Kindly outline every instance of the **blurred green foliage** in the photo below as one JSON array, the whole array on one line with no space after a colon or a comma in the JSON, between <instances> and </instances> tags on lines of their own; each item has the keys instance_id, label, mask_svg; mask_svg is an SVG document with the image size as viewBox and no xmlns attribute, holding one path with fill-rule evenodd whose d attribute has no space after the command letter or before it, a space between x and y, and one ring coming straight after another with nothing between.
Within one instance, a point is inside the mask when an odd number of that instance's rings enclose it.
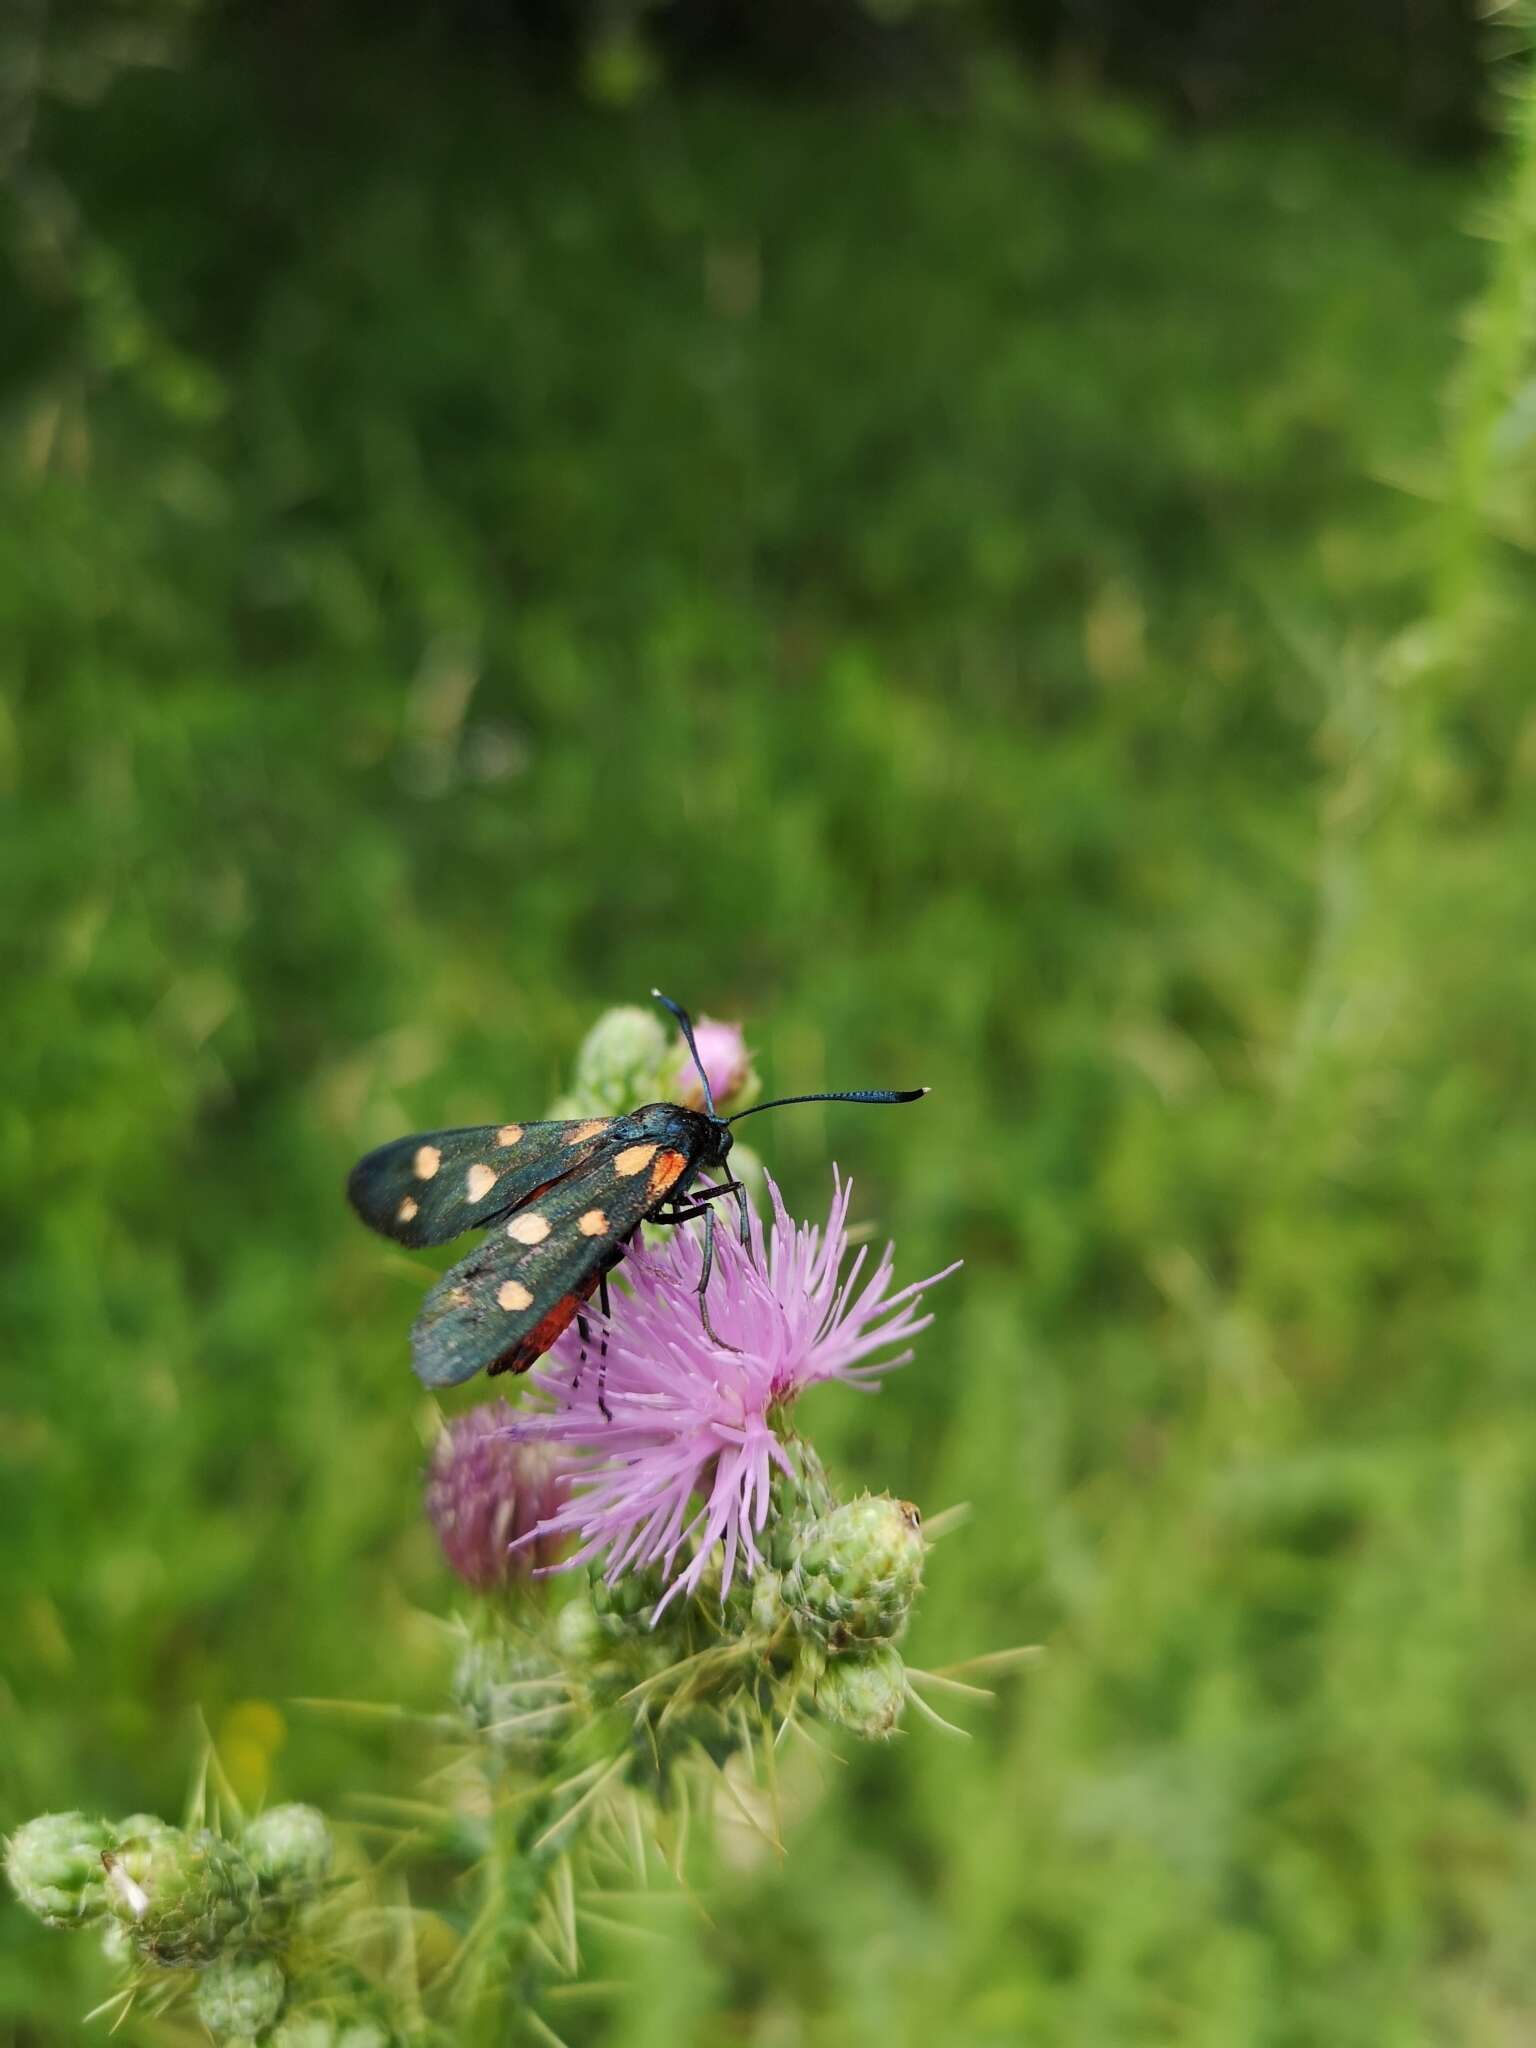
<instances>
[{"instance_id":1,"label":"blurred green foliage","mask_svg":"<svg viewBox=\"0 0 1536 2048\"><path fill-rule=\"evenodd\" d=\"M481 52L552 80L574 82L597 100L623 105L671 83L730 77L770 89L911 89L952 103L969 59L988 51L1023 57L1051 76L1147 93L1180 118L1202 123L1283 108L1333 110L1434 146L1463 147L1486 131L1484 58L1505 41L1523 0L1358 0L1344 9L1320 0L1049 0L717 0L303 0L220 0L219 14L286 42L296 58L317 32L354 43L383 26L431 48ZM76 11L195 7L207 0L69 0Z\"/></svg>"},{"instance_id":2,"label":"blurred green foliage","mask_svg":"<svg viewBox=\"0 0 1536 2048\"><path fill-rule=\"evenodd\" d=\"M423 1415L405 1346L423 1269L358 1230L340 1196L355 1154L408 1126L538 1113L598 1007L662 986L749 1025L770 1087L931 1082L908 1113L803 1110L759 1127L771 1167L809 1208L838 1158L910 1274L965 1256L915 1364L869 1403L824 1393L804 1417L843 1478L974 1511L935 1552L911 1652L934 1665L1018 1640L1050 1647L961 1748L926 1730L822 1778L793 1763L790 1864L725 1858L705 1923L677 1912L668 1944L598 1960L639 1987L568 2022L572 2043L805 2045L1507 2043L1529 2025L1536 1989L1526 1924L1536 1790L1533 1277L1531 592L1486 534L1529 541L1529 250L1512 240L1459 389L1459 467L1436 458L1457 314L1486 270L1464 177L1315 128L1178 141L1121 104L1039 102L999 75L964 118L734 97L653 98L623 121L525 99L499 77L352 54L345 73L234 63L122 78L93 110L49 108L36 136L100 253L0 295L4 458L0 473L0 867L6 876L5 1363L0 1381L0 1827L48 1806L178 1810L201 1709L242 1792L319 1800L409 1786L418 1753L304 1717L295 1694L437 1702L448 1590L417 1508ZM0 1912L0 2025L27 2047L71 2041L104 1980L87 1953Z\"/></svg>"}]
</instances>

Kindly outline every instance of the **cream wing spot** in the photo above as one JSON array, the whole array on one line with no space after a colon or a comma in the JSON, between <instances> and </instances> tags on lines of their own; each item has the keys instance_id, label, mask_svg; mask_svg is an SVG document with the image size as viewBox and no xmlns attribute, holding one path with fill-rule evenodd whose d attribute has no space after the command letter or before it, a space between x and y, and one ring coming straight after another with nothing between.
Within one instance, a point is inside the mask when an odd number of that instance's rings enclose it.
<instances>
[{"instance_id":1,"label":"cream wing spot","mask_svg":"<svg viewBox=\"0 0 1536 2048\"><path fill-rule=\"evenodd\" d=\"M497 1302L503 1310L510 1313L525 1310L532 1304L533 1296L529 1289L516 1280L508 1280L499 1287L497 1293Z\"/></svg>"},{"instance_id":2,"label":"cream wing spot","mask_svg":"<svg viewBox=\"0 0 1536 2048\"><path fill-rule=\"evenodd\" d=\"M594 1119L581 1122L574 1126L565 1142L571 1146L586 1142L606 1128L606 1119Z\"/></svg>"},{"instance_id":3,"label":"cream wing spot","mask_svg":"<svg viewBox=\"0 0 1536 2048\"><path fill-rule=\"evenodd\" d=\"M441 1154L438 1148L429 1144L422 1144L415 1153L413 1161L413 1170L416 1177L422 1180L429 1180L435 1176L441 1164Z\"/></svg>"},{"instance_id":4,"label":"cream wing spot","mask_svg":"<svg viewBox=\"0 0 1536 2048\"><path fill-rule=\"evenodd\" d=\"M507 1237L528 1247L539 1244L550 1234L551 1226L547 1218L536 1210L516 1215L507 1225Z\"/></svg>"},{"instance_id":5,"label":"cream wing spot","mask_svg":"<svg viewBox=\"0 0 1536 2048\"><path fill-rule=\"evenodd\" d=\"M524 1133L521 1125L513 1123L500 1127L496 1134L496 1143L499 1148L506 1149L513 1147L519 1142Z\"/></svg>"},{"instance_id":6,"label":"cream wing spot","mask_svg":"<svg viewBox=\"0 0 1536 2048\"><path fill-rule=\"evenodd\" d=\"M471 1203L479 1203L490 1193L496 1182L497 1176L495 1169L483 1163L474 1163L468 1170L466 1178L466 1196Z\"/></svg>"},{"instance_id":7,"label":"cream wing spot","mask_svg":"<svg viewBox=\"0 0 1536 2048\"><path fill-rule=\"evenodd\" d=\"M397 1211L397 1221L402 1224L407 1224L414 1220L419 1212L419 1205L412 1197L406 1197L400 1204Z\"/></svg>"},{"instance_id":8,"label":"cream wing spot","mask_svg":"<svg viewBox=\"0 0 1536 2048\"><path fill-rule=\"evenodd\" d=\"M589 1237L601 1236L608 1231L608 1221L604 1212L597 1207L583 1213L578 1220L578 1229L582 1235Z\"/></svg>"},{"instance_id":9,"label":"cream wing spot","mask_svg":"<svg viewBox=\"0 0 1536 2048\"><path fill-rule=\"evenodd\" d=\"M656 1143L632 1145L620 1152L614 1159L614 1170L616 1174L627 1177L637 1174L645 1168L658 1149Z\"/></svg>"}]
</instances>

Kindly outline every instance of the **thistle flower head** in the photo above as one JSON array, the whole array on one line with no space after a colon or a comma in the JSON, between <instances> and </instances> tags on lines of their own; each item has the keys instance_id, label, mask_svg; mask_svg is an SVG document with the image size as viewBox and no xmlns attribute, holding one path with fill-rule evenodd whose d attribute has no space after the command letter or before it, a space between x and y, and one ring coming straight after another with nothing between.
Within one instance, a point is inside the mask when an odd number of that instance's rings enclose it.
<instances>
[{"instance_id":1,"label":"thistle flower head","mask_svg":"<svg viewBox=\"0 0 1536 2048\"><path fill-rule=\"evenodd\" d=\"M252 2039L266 2030L278 2018L287 1988L282 1968L272 1959L248 1954L234 1953L219 1956L199 1978L196 1999L197 2014L215 2039Z\"/></svg>"},{"instance_id":2,"label":"thistle flower head","mask_svg":"<svg viewBox=\"0 0 1536 2048\"><path fill-rule=\"evenodd\" d=\"M719 1229L708 1301L717 1344L703 1326L697 1294L703 1248L697 1227L676 1230L658 1250L634 1250L623 1269L631 1291L603 1328L608 1350L602 1363L574 1335L563 1339L534 1378L552 1406L514 1424L517 1440L584 1452L570 1496L538 1526L538 1540L578 1537L572 1564L602 1556L609 1581L653 1564L671 1581L657 1611L680 1591L693 1592L719 1549L722 1599L739 1564L752 1573L761 1561L756 1537L767 1517L774 1473L793 1474L777 1425L783 1409L809 1386L834 1378L862 1388L911 1354L884 1355L928 1324L920 1303L927 1280L892 1292L893 1249L872 1262L862 1247L844 1273L850 1184L838 1180L826 1227L795 1225L771 1181L772 1223L767 1229L753 1216L749 1249Z\"/></svg>"},{"instance_id":3,"label":"thistle flower head","mask_svg":"<svg viewBox=\"0 0 1536 2048\"><path fill-rule=\"evenodd\" d=\"M115 1844L117 1836L105 1821L75 1811L40 1815L21 1826L10 1839L5 1856L6 1874L20 1901L49 1926L70 1927L101 1913L106 1905L105 1874L101 1856Z\"/></svg>"},{"instance_id":4,"label":"thistle flower head","mask_svg":"<svg viewBox=\"0 0 1536 2048\"><path fill-rule=\"evenodd\" d=\"M825 1718L866 1740L883 1740L895 1733L908 1695L905 1669L898 1651L889 1644L878 1644L864 1651L830 1658L815 1688L816 1705Z\"/></svg>"},{"instance_id":5,"label":"thistle flower head","mask_svg":"<svg viewBox=\"0 0 1536 2048\"><path fill-rule=\"evenodd\" d=\"M254 1818L245 1829L241 1845L246 1860L254 1870L264 1891L286 1888L294 1890L317 1887L328 1876L334 1853L334 1844L327 1818L315 1807L300 1803L286 1803L268 1809Z\"/></svg>"},{"instance_id":6,"label":"thistle flower head","mask_svg":"<svg viewBox=\"0 0 1536 2048\"><path fill-rule=\"evenodd\" d=\"M465 1632L451 1682L451 1694L468 1727L485 1738L496 1751L532 1769L559 1738L567 1711L559 1665L529 1638L501 1626L479 1627Z\"/></svg>"},{"instance_id":7,"label":"thistle flower head","mask_svg":"<svg viewBox=\"0 0 1536 2048\"><path fill-rule=\"evenodd\" d=\"M479 1406L447 1424L435 1448L427 1485L426 1506L448 1564L461 1579L478 1591L490 1592L553 1562L559 1550L560 1536L536 1534L528 1547L512 1547L553 1519L563 1500L567 1461L546 1445L519 1441L510 1428L514 1412L504 1400Z\"/></svg>"},{"instance_id":8,"label":"thistle flower head","mask_svg":"<svg viewBox=\"0 0 1536 2048\"><path fill-rule=\"evenodd\" d=\"M285 2018L268 2037L269 2048L390 2048L391 2037L382 2026L371 2020L337 2020L319 2013L298 2013Z\"/></svg>"},{"instance_id":9,"label":"thistle flower head","mask_svg":"<svg viewBox=\"0 0 1536 2048\"><path fill-rule=\"evenodd\" d=\"M869 1495L840 1505L811 1528L785 1580L784 1596L800 1627L835 1651L850 1644L894 1641L903 1633L920 1582L924 1547L920 1516L912 1505L883 1495Z\"/></svg>"},{"instance_id":10,"label":"thistle flower head","mask_svg":"<svg viewBox=\"0 0 1536 2048\"><path fill-rule=\"evenodd\" d=\"M242 1855L230 1844L207 1830L164 1829L158 1833L124 1841L104 1857L106 1901L111 1911L130 1932L139 1955L169 1968L208 1965L227 1944L253 1932L260 1903L257 1878Z\"/></svg>"},{"instance_id":11,"label":"thistle flower head","mask_svg":"<svg viewBox=\"0 0 1536 2048\"><path fill-rule=\"evenodd\" d=\"M668 1032L654 1011L631 1006L623 1006L606 1011L588 1033L577 1055L572 1095L556 1107L556 1114L587 1115L616 1114L654 1096L668 1056Z\"/></svg>"},{"instance_id":12,"label":"thistle flower head","mask_svg":"<svg viewBox=\"0 0 1536 2048\"><path fill-rule=\"evenodd\" d=\"M741 1024L701 1016L694 1021L695 1041L717 1108L735 1107L757 1084ZM704 1093L692 1055L679 1035L674 1051L675 1069L669 1082L676 1101L697 1108L704 1107Z\"/></svg>"}]
</instances>

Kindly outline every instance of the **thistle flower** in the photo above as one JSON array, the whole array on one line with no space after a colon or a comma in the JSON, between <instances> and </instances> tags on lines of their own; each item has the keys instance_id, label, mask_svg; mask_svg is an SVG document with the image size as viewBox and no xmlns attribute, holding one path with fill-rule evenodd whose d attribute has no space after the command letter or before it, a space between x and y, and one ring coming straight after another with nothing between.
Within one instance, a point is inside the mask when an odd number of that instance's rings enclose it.
<instances>
[{"instance_id":1,"label":"thistle flower","mask_svg":"<svg viewBox=\"0 0 1536 2048\"><path fill-rule=\"evenodd\" d=\"M129 1931L139 1955L167 1967L207 1965L230 1941L253 1932L260 1901L257 1877L237 1849L210 1831L167 1830L126 1841L105 1855L107 1906Z\"/></svg>"},{"instance_id":2,"label":"thistle flower","mask_svg":"<svg viewBox=\"0 0 1536 2048\"><path fill-rule=\"evenodd\" d=\"M774 1472L793 1478L794 1468L776 1427L785 1408L808 1387L832 1379L863 1388L911 1354L875 1357L928 1325L920 1304L928 1280L891 1292L892 1247L866 1273L867 1247L843 1274L851 1184L837 1179L826 1228L794 1224L770 1179L771 1227L752 1217L750 1255L729 1232L718 1231L709 1305L718 1345L702 1326L697 1291L703 1249L696 1230L678 1229L659 1250L634 1250L624 1268L631 1291L606 1326L607 1354L602 1366L575 1338L564 1338L533 1377L552 1404L548 1412L523 1417L513 1425L519 1441L585 1450L570 1496L538 1525L538 1541L578 1537L573 1564L604 1556L608 1582L652 1564L671 1582L656 1611L680 1592L693 1592L719 1547L722 1600L739 1562L750 1575L762 1561L756 1537L767 1519Z\"/></svg>"},{"instance_id":3,"label":"thistle flower","mask_svg":"<svg viewBox=\"0 0 1536 2048\"><path fill-rule=\"evenodd\" d=\"M297 2014L284 2019L268 2038L270 2048L390 2048L391 2037L384 2028L371 2020L336 2021L323 2014Z\"/></svg>"},{"instance_id":4,"label":"thistle flower","mask_svg":"<svg viewBox=\"0 0 1536 2048\"><path fill-rule=\"evenodd\" d=\"M38 1816L17 1829L6 1848L5 1871L20 1901L49 1926L69 1927L100 1914L107 1906L102 1852L110 1850L118 1837L105 1821L72 1811Z\"/></svg>"},{"instance_id":5,"label":"thistle flower","mask_svg":"<svg viewBox=\"0 0 1536 2048\"><path fill-rule=\"evenodd\" d=\"M500 1627L481 1627L465 1634L451 1681L451 1694L469 1727L487 1738L494 1749L531 1769L558 1738L567 1709L559 1666L529 1639Z\"/></svg>"},{"instance_id":6,"label":"thistle flower","mask_svg":"<svg viewBox=\"0 0 1536 2048\"><path fill-rule=\"evenodd\" d=\"M147 1812L136 1812L113 1823L115 1837L125 1843L162 1835L174 1835L181 1831L158 1815Z\"/></svg>"},{"instance_id":7,"label":"thistle flower","mask_svg":"<svg viewBox=\"0 0 1536 2048\"><path fill-rule=\"evenodd\" d=\"M917 1508L884 1495L868 1495L839 1506L811 1528L784 1582L784 1597L801 1628L835 1651L851 1644L897 1640L904 1630L920 1582L924 1545Z\"/></svg>"},{"instance_id":8,"label":"thistle flower","mask_svg":"<svg viewBox=\"0 0 1536 2048\"><path fill-rule=\"evenodd\" d=\"M905 1704L907 1689L904 1665L898 1652L887 1643L862 1652L831 1658L816 1685L815 1698L818 1709L827 1719L866 1740L883 1740L894 1734Z\"/></svg>"},{"instance_id":9,"label":"thistle flower","mask_svg":"<svg viewBox=\"0 0 1536 2048\"><path fill-rule=\"evenodd\" d=\"M708 1077L717 1108L733 1107L757 1085L741 1024L717 1020L701 1014L693 1023L700 1060ZM697 1069L684 1041L678 1036L674 1054L675 1067L670 1080L673 1099L698 1109L704 1106L704 1094Z\"/></svg>"},{"instance_id":10,"label":"thistle flower","mask_svg":"<svg viewBox=\"0 0 1536 2048\"><path fill-rule=\"evenodd\" d=\"M631 1006L622 1006L605 1012L585 1037L576 1057L573 1088L552 1107L552 1115L576 1117L619 1113L659 1094L659 1077L669 1056L668 1032L653 1011Z\"/></svg>"},{"instance_id":11,"label":"thistle flower","mask_svg":"<svg viewBox=\"0 0 1536 2048\"><path fill-rule=\"evenodd\" d=\"M244 1830L241 1847L263 1890L306 1889L319 1885L328 1875L334 1853L334 1844L327 1818L315 1807L300 1803L287 1803L270 1808L253 1819Z\"/></svg>"},{"instance_id":12,"label":"thistle flower","mask_svg":"<svg viewBox=\"0 0 1536 2048\"><path fill-rule=\"evenodd\" d=\"M196 1996L197 2015L216 2038L250 2039L264 2032L279 2016L286 1990L285 1974L274 1960L250 1955L234 1954L218 1957L200 1978Z\"/></svg>"},{"instance_id":13,"label":"thistle flower","mask_svg":"<svg viewBox=\"0 0 1536 2048\"><path fill-rule=\"evenodd\" d=\"M513 1409L503 1400L469 1411L446 1426L435 1447L426 1492L426 1506L448 1564L463 1581L480 1592L490 1592L554 1562L560 1546L560 1535L536 1535L530 1547L512 1547L553 1518L564 1499L567 1462L549 1447L518 1441L512 1432Z\"/></svg>"}]
</instances>

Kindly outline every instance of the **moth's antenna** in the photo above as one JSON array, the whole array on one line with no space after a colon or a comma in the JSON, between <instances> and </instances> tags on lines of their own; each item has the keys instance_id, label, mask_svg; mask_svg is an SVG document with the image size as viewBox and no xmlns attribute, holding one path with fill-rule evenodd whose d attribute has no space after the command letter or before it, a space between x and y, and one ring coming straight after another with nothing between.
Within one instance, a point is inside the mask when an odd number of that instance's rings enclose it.
<instances>
[{"instance_id":1,"label":"moth's antenna","mask_svg":"<svg viewBox=\"0 0 1536 2048\"><path fill-rule=\"evenodd\" d=\"M712 1118L717 1115L709 1077L698 1051L689 1014L677 1003L653 987L652 996L672 1013L679 1024L702 1083L707 1111Z\"/></svg>"},{"instance_id":2,"label":"moth's antenna","mask_svg":"<svg viewBox=\"0 0 1536 2048\"><path fill-rule=\"evenodd\" d=\"M820 1102L851 1102L873 1104L900 1104L920 1099L932 1091L925 1087L913 1090L897 1091L888 1090L848 1091L802 1095L786 1098L779 1098L752 1106L723 1121L733 1123L744 1117L764 1110L801 1103Z\"/></svg>"}]
</instances>

